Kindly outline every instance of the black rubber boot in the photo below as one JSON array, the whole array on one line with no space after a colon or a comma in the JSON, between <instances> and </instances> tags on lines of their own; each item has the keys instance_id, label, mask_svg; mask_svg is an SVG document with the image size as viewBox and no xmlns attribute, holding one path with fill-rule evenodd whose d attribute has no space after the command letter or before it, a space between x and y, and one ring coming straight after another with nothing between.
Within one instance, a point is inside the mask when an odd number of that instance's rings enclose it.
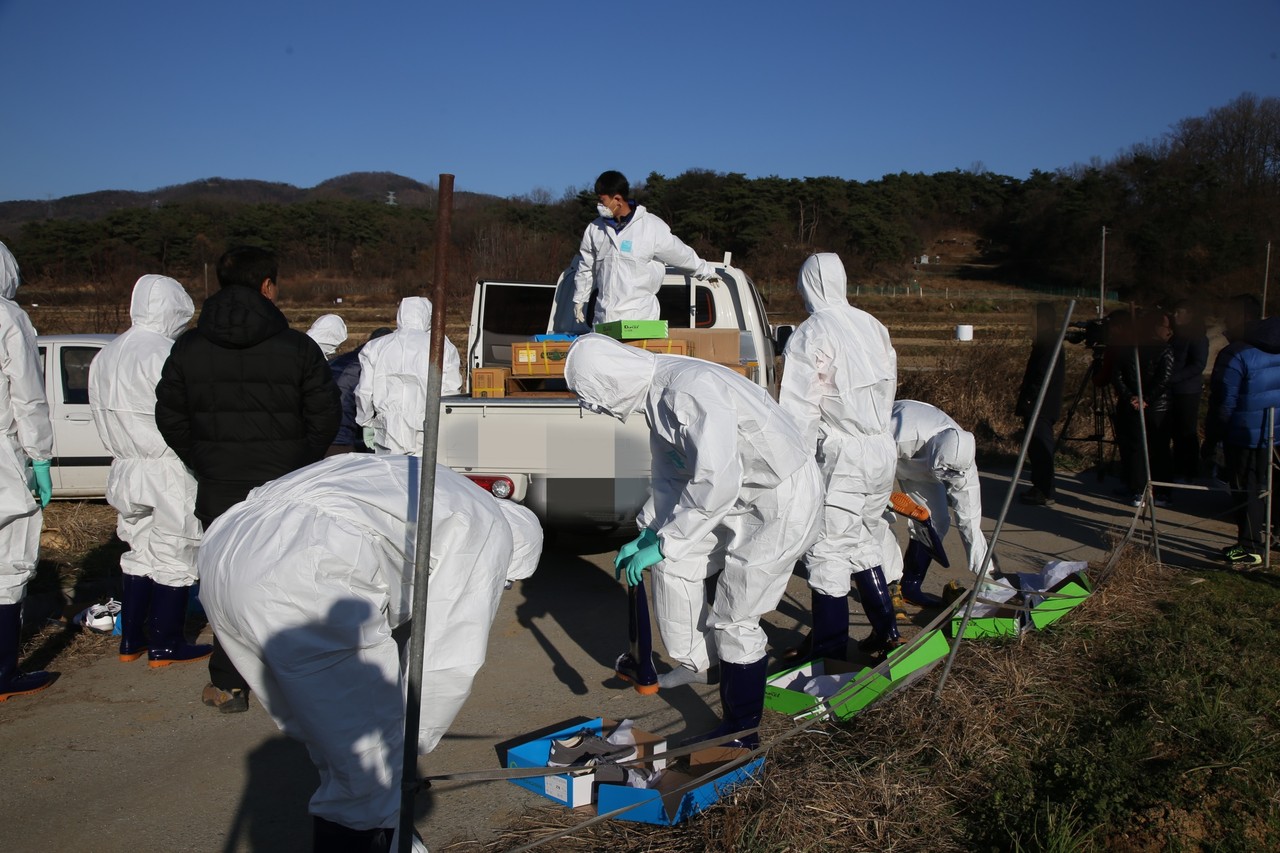
<instances>
[{"instance_id":1,"label":"black rubber boot","mask_svg":"<svg viewBox=\"0 0 1280 853\"><path fill-rule=\"evenodd\" d=\"M860 642L859 646L863 651L872 652L890 651L900 645L901 641L889 591L880 565L853 575L865 613L872 627L872 634Z\"/></svg>"},{"instance_id":2,"label":"black rubber boot","mask_svg":"<svg viewBox=\"0 0 1280 853\"><path fill-rule=\"evenodd\" d=\"M629 633L630 651L619 656L615 663L615 673L622 679L632 684L637 692L643 695L652 695L659 691L658 676L653 663L652 648L652 632L646 591L643 580L629 589Z\"/></svg>"},{"instance_id":3,"label":"black rubber boot","mask_svg":"<svg viewBox=\"0 0 1280 853\"><path fill-rule=\"evenodd\" d=\"M826 595L811 589L813 627L798 646L785 650L780 657L783 661L796 664L821 658L847 659L847 647L849 636L849 614L847 598Z\"/></svg>"},{"instance_id":4,"label":"black rubber boot","mask_svg":"<svg viewBox=\"0 0 1280 853\"><path fill-rule=\"evenodd\" d=\"M313 815L313 853L391 853L391 844L396 828L380 828L365 830L357 830Z\"/></svg>"},{"instance_id":5,"label":"black rubber boot","mask_svg":"<svg viewBox=\"0 0 1280 853\"><path fill-rule=\"evenodd\" d=\"M161 667L176 663L186 663L206 659L212 654L213 646L204 644L190 644L186 642L184 633L189 587L174 587L154 582L150 609L148 658L150 667Z\"/></svg>"},{"instance_id":6,"label":"black rubber boot","mask_svg":"<svg viewBox=\"0 0 1280 853\"><path fill-rule=\"evenodd\" d=\"M7 701L10 697L38 692L50 686L57 678L59 674L42 671L20 674L18 668L18 657L21 629L21 603L0 605L0 702Z\"/></svg>"},{"instance_id":7,"label":"black rubber boot","mask_svg":"<svg viewBox=\"0 0 1280 853\"><path fill-rule=\"evenodd\" d=\"M714 729L696 740L705 740L759 727L763 711L766 681L767 657L749 664L733 664L721 661L720 697L722 706L722 723ZM759 744L758 733L754 732L736 740L725 742L719 746L755 749Z\"/></svg>"},{"instance_id":8,"label":"black rubber boot","mask_svg":"<svg viewBox=\"0 0 1280 853\"><path fill-rule=\"evenodd\" d=\"M942 599L922 591L921 587L933 558L928 548L916 540L911 538L904 556L903 575L900 586L903 599L907 602L920 607L936 608L942 606Z\"/></svg>"},{"instance_id":9,"label":"black rubber boot","mask_svg":"<svg viewBox=\"0 0 1280 853\"><path fill-rule=\"evenodd\" d=\"M135 661L148 651L147 628L154 581L149 577L124 574L122 580L123 585L120 622L121 630L121 638L119 650L119 659L123 662Z\"/></svg>"}]
</instances>

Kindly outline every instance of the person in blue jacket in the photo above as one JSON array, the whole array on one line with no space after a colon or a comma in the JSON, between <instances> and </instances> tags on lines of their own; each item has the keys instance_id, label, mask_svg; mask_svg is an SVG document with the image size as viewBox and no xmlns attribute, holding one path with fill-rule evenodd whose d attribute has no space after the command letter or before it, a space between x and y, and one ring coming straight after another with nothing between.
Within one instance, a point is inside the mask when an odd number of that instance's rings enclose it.
<instances>
[{"instance_id":1,"label":"person in blue jacket","mask_svg":"<svg viewBox=\"0 0 1280 853\"><path fill-rule=\"evenodd\" d=\"M1237 515L1237 544L1224 552L1225 559L1232 567L1251 569L1263 564L1262 549L1268 546L1265 537L1266 506L1265 501L1266 478L1274 441L1274 431L1267 430L1269 411L1280 407L1280 316L1257 321L1244 333L1245 346L1233 354L1223 369L1214 410L1208 413L1217 434L1223 437L1225 466L1229 486L1244 506ZM1275 526L1277 503L1273 508L1273 530Z\"/></svg>"},{"instance_id":2,"label":"person in blue jacket","mask_svg":"<svg viewBox=\"0 0 1280 853\"><path fill-rule=\"evenodd\" d=\"M352 452L373 452L363 441L362 430L356 421L356 398L355 393L361 374L359 355L365 343L353 350L333 358L328 362L333 379L339 390L342 415L339 429L326 456ZM391 333L392 329L388 327L379 327L371 332L366 342Z\"/></svg>"}]
</instances>

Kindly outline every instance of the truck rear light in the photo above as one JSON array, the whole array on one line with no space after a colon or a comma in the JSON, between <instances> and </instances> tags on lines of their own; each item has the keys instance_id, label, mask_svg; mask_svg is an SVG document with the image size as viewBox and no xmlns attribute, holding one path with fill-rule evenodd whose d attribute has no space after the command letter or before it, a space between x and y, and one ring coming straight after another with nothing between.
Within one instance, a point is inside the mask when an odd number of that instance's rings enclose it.
<instances>
[{"instance_id":1,"label":"truck rear light","mask_svg":"<svg viewBox=\"0 0 1280 853\"><path fill-rule=\"evenodd\" d=\"M464 475L497 498L502 499L510 498L514 491L514 484L510 478L503 476Z\"/></svg>"}]
</instances>

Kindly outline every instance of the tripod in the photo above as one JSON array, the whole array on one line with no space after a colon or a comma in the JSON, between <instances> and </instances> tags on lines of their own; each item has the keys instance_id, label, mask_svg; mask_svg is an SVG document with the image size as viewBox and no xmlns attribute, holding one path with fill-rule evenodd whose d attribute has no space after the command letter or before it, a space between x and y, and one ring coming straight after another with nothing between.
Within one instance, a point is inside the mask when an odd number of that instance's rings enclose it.
<instances>
[{"instance_id":1,"label":"tripod","mask_svg":"<svg viewBox=\"0 0 1280 853\"><path fill-rule=\"evenodd\" d=\"M1092 359L1068 408L1067 415L1058 436L1055 448L1066 442L1095 442L1095 460L1098 482L1105 478L1106 455L1104 444L1115 444L1115 440L1106 438L1108 420L1114 410L1113 392L1109 383L1098 385L1093 381L1101 371L1106 345L1094 344L1092 348ZM1090 408L1093 420L1093 433L1083 437L1072 437L1069 433L1074 418L1087 388L1091 390Z\"/></svg>"}]
</instances>

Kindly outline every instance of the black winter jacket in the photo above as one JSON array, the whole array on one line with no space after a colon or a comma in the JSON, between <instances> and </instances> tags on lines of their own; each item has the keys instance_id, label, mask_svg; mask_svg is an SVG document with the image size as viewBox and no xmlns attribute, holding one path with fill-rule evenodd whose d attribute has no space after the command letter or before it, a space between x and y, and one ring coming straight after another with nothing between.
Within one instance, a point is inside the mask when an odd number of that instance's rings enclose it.
<instances>
[{"instance_id":1,"label":"black winter jacket","mask_svg":"<svg viewBox=\"0 0 1280 853\"><path fill-rule=\"evenodd\" d=\"M1185 333L1177 332L1170 341L1173 352L1173 370L1170 380L1171 392L1175 395L1198 395L1202 393L1203 385L1203 374L1207 366L1209 346L1208 337L1198 328Z\"/></svg>"},{"instance_id":2,"label":"black winter jacket","mask_svg":"<svg viewBox=\"0 0 1280 853\"><path fill-rule=\"evenodd\" d=\"M1167 412L1171 406L1172 392L1170 381L1174 365L1174 352L1170 345L1164 343L1139 347L1136 363L1132 346L1119 351L1112 379L1117 397L1116 408L1124 407L1126 413L1131 410L1131 399L1138 396L1138 366L1141 370L1142 396L1147 404L1146 413L1150 415L1161 415Z\"/></svg>"},{"instance_id":3,"label":"black winter jacket","mask_svg":"<svg viewBox=\"0 0 1280 853\"><path fill-rule=\"evenodd\" d=\"M250 287L230 286L206 299L196 327L178 337L164 366L157 388L156 423L163 437L195 475L198 483L196 515L207 525L255 487L322 458L338 428L340 417L338 393L320 347L304 333L290 329L284 316L272 302Z\"/></svg>"},{"instance_id":4,"label":"black winter jacket","mask_svg":"<svg viewBox=\"0 0 1280 853\"><path fill-rule=\"evenodd\" d=\"M1065 370L1062 357L1058 359L1051 374L1048 373L1049 363L1054 354L1056 338L1033 342L1015 407L1015 415L1025 419L1030 417L1042 384L1049 382L1040 414L1040 423L1053 423L1059 418L1063 400Z\"/></svg>"}]
</instances>

